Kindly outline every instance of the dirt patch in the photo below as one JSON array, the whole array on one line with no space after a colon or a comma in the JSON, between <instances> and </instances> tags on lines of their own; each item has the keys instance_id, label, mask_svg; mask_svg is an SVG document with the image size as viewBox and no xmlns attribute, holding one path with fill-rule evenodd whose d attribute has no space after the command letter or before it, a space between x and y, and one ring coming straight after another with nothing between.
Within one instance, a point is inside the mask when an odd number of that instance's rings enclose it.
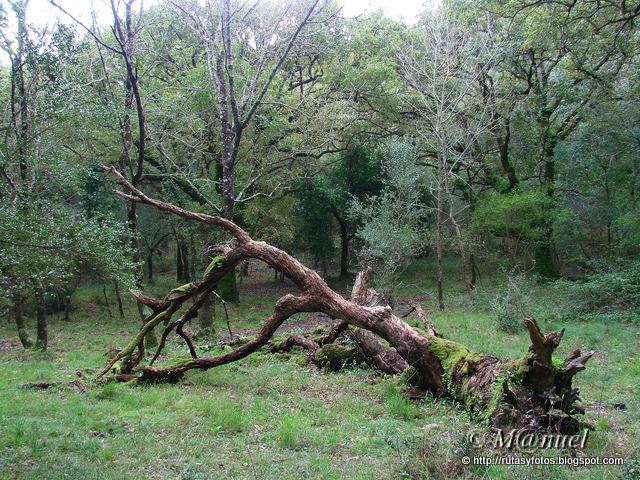
<instances>
[{"instance_id":1,"label":"dirt patch","mask_svg":"<svg viewBox=\"0 0 640 480\"><path fill-rule=\"evenodd\" d=\"M0 353L4 353L13 352L17 351L22 350L22 345L18 340L4 339L0 339Z\"/></svg>"}]
</instances>

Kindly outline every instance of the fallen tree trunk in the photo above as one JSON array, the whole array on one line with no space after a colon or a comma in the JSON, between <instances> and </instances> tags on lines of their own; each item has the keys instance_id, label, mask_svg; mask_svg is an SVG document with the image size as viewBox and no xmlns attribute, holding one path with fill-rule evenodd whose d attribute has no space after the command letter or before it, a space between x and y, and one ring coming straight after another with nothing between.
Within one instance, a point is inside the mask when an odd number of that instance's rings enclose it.
<instances>
[{"instance_id":1,"label":"fallen tree trunk","mask_svg":"<svg viewBox=\"0 0 640 480\"><path fill-rule=\"evenodd\" d=\"M308 360L320 367L340 368L351 362L363 361L387 374L398 374L410 367L405 360L393 349L385 347L376 335L369 331L362 328L353 327L346 321L341 321L334 326L329 334L317 341L298 335L292 335L285 340L272 346L272 351L286 351L295 346L308 350ZM365 270L358 275L354 284L351 297L351 301L359 305L372 307L389 305L383 295L368 287L370 270ZM331 345L343 334L348 334L358 346L357 352L345 347Z\"/></svg>"},{"instance_id":2,"label":"fallen tree trunk","mask_svg":"<svg viewBox=\"0 0 640 480\"><path fill-rule=\"evenodd\" d=\"M447 395L464 405L474 416L488 420L494 425L509 425L518 427L551 428L566 432L575 431L580 425L574 414L583 413L578 404L578 392L572 385L572 377L583 368L593 352L582 354L577 349L563 362L554 361L552 355L564 332L542 335L533 319L525 320L532 344L528 353L521 360L504 362L493 356L474 353L465 346L440 337L429 323L425 329L413 328L395 315L379 294L369 287L370 269L362 271L355 282L352 299L346 299L331 289L319 275L282 250L265 243L253 240L245 231L227 219L189 211L149 197L134 187L112 167L112 173L126 191L116 193L130 200L146 204L179 216L222 228L236 239L233 245L218 249L218 253L206 270L202 281L188 284L172 291L161 301L137 296L154 310L134 339L100 371L99 377L107 373L119 362L127 366L121 373L136 372L139 381L158 382L179 380L185 373L193 369L204 370L239 360L256 351L268 342L281 324L294 314L302 312L322 312L351 326L360 345L370 345L372 357L383 363L399 357L403 360L395 369L410 366L418 373L425 388L439 395ZM255 338L229 353L216 357L198 358L168 367L140 366L141 357L130 360L136 348L143 352L144 335L163 320L167 326L163 337L192 317L202 303L198 299L179 321L170 323L170 319L190 297L201 299L212 291L226 274L246 259L258 259L288 277L302 291L298 296L285 295L276 302L275 308ZM394 350L383 347L377 337L384 339Z\"/></svg>"}]
</instances>

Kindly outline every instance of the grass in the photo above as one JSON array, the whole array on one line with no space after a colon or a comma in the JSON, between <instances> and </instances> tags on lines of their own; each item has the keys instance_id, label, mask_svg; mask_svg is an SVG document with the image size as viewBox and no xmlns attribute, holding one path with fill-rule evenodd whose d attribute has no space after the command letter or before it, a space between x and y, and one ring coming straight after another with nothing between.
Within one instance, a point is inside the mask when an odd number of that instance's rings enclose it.
<instances>
[{"instance_id":1,"label":"grass","mask_svg":"<svg viewBox=\"0 0 640 480\"><path fill-rule=\"evenodd\" d=\"M305 417L299 414L286 414L281 420L275 434L278 445L283 448L295 449L301 446Z\"/></svg>"},{"instance_id":2,"label":"grass","mask_svg":"<svg viewBox=\"0 0 640 480\"><path fill-rule=\"evenodd\" d=\"M326 479L469 478L640 479L639 459L640 361L637 346L640 322L613 323L606 317L595 317L562 325L567 328L559 354L566 354L576 347L599 350L588 369L576 378L587 406L587 420L595 426L584 454L625 457L626 465L577 468L554 466L516 467L462 466L462 455L484 452L466 441L468 431L484 428L446 399L407 400L397 380L360 367L331 373L300 365L303 352L275 356L263 349L242 361L203 372L192 372L181 384L137 387L118 384L95 385L85 394L72 387L42 391L22 388L26 381L75 380L77 370L95 369L105 362L104 352L122 345L138 326L135 321L119 319L114 301L110 320L100 286L85 286L78 292L73 322L50 318L50 351L44 354L18 348L14 326L0 318L0 479L40 479L79 478L124 479L133 478L192 479L319 478ZM475 350L515 359L524 353L529 345L525 332L509 334L497 330L495 317L480 304L470 306L458 284L447 285L447 311L438 313L432 294L434 290L428 265L416 263L408 270L400 296L421 295L435 325L444 335ZM272 309L275 299L290 287L273 281L268 270L243 281L242 302L229 308L233 330L253 330ZM543 329L560 329L557 311L562 309L562 293L549 286L536 287L536 312ZM185 348L171 338L164 363L189 356ZM156 294L173 285L172 279L160 277L150 293ZM208 341L205 355L215 355L221 348ZM501 288L486 279L481 289ZM134 319L134 305L127 301L126 311ZM624 411L613 407L614 403L626 405Z\"/></svg>"}]
</instances>

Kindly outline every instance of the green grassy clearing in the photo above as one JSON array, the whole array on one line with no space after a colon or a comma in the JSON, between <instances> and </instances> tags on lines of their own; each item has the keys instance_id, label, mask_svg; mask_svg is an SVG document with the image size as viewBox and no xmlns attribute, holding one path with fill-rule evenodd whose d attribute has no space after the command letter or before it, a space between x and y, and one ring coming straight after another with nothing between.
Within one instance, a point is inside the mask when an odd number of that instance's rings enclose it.
<instances>
[{"instance_id":1,"label":"green grassy clearing","mask_svg":"<svg viewBox=\"0 0 640 480\"><path fill-rule=\"evenodd\" d=\"M602 317L561 325L556 319L563 308L561 293L550 286L537 287L535 313L544 329L567 328L559 354L565 354L574 348L595 348L599 352L587 369L576 378L587 407L587 420L596 427L590 435L585 455L620 456L626 459L625 467L504 467L462 466L462 455L494 454L471 446L465 439L470 429L483 429L450 401L428 398L416 404L403 396L397 380L360 368L330 373L302 365L303 353L273 355L263 350L240 362L201 373L193 371L183 384L137 387L115 384L93 387L86 395L74 389L35 391L20 387L27 381L75 379L77 369L96 368L105 362L104 352L124 344L138 326L133 320L120 320L112 303L113 320L108 319L100 286L86 286L79 291L72 323L50 318L50 351L44 354L18 349L14 325L2 318L0 325L0 479L114 478L228 479L313 478L393 479L402 478L541 478L568 479L639 478L640 361L637 349L640 322L613 323ZM529 344L525 333L507 334L497 330L493 315L482 307L468 305L459 284L447 290L448 311L436 312L429 266L418 262L406 272L400 296L424 296L423 305L432 311L433 322L443 334L476 350L508 358L521 357ZM288 287L273 280L267 270L243 280L241 304L230 308L232 328L251 330L271 311L274 301ZM164 362L186 357L189 352L171 339ZM175 285L170 277L161 277L151 290L155 295ZM483 278L480 296L500 287L499 279ZM200 342L202 349L214 355L220 348ZM129 318L135 318L133 304L125 305ZM625 403L626 410L615 409L612 403ZM218 330L224 330L222 315L218 315Z\"/></svg>"}]
</instances>

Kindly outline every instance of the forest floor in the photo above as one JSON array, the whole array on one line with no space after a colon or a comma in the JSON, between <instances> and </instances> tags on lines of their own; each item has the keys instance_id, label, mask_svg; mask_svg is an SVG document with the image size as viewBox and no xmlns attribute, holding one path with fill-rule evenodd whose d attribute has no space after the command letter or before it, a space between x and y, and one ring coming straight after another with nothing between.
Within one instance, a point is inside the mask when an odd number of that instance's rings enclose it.
<instances>
[{"instance_id":1,"label":"forest floor","mask_svg":"<svg viewBox=\"0 0 640 480\"><path fill-rule=\"evenodd\" d=\"M66 322L51 314L49 352L43 353L21 350L13 323L0 318L0 479L152 479L299 479L303 478L391 479L408 478L573 479L640 478L640 356L637 345L640 334L639 319L612 322L608 317L591 317L587 320L558 321L564 307L561 293L552 286L536 286L534 313L544 331L567 327L558 355L564 356L574 348L598 350L585 372L575 377L586 406L586 421L594 427L580 456L624 457L625 466L499 466L463 465L462 457L507 455L542 458L571 457L571 451L547 450L525 455L476 446L469 441L469 433L487 431L451 401L428 397L418 401L407 399L399 380L360 366L329 373L304 364L304 353L272 354L266 348L239 362L204 372L191 372L181 384L137 387L111 383L82 392L72 387L40 391L22 387L26 382L74 380L78 369L87 372L104 364L106 351L123 346L137 328L132 301L126 300L127 319L120 319L113 303L111 320L99 285L87 285L76 292L73 320ZM479 300L470 306L455 277L446 291L447 311L436 311L431 267L417 261L405 274L396 302L400 311L408 299L420 301L441 333L478 351L518 359L530 345L526 333L508 334L498 330L495 317ZM267 270L256 270L241 284L241 303L230 306L230 323L235 333L250 334L271 311L276 299L291 288ZM327 317L298 315L285 326L287 331L305 332L331 322ZM477 294L488 298L502 287L499 277L483 279ZM165 362L187 357L189 352L172 337ZM223 348L215 340L198 340L199 354L214 355ZM161 276L148 292L158 295L175 286L173 278ZM218 306L216 326L221 337L227 332L223 314ZM333 286L346 293L349 285L344 281Z\"/></svg>"}]
</instances>

